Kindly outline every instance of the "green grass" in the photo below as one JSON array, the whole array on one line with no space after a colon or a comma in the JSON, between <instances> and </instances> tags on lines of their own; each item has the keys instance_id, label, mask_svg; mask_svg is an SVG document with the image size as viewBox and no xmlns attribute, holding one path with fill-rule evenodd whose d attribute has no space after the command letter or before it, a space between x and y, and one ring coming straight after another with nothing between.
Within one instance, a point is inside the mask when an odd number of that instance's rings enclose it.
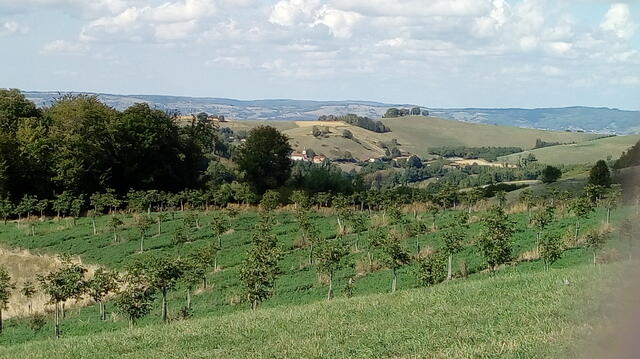
<instances>
[{"instance_id":1,"label":"green grass","mask_svg":"<svg viewBox=\"0 0 640 359\"><path fill-rule=\"evenodd\" d=\"M640 135L631 135L627 136L618 136L592 140L572 144L547 147L501 157L497 160L512 163L517 163L519 156L525 156L531 153L542 163L557 165L563 164L567 165L580 164L588 164L596 162L597 160L616 159L620 157L622 153L637 143L640 139Z\"/></svg>"},{"instance_id":2,"label":"green grass","mask_svg":"<svg viewBox=\"0 0 640 359\"><path fill-rule=\"evenodd\" d=\"M492 276L484 275L468 280L461 280L432 287L404 291L393 294L380 294L295 306L264 309L172 323L168 325L153 325L131 331L124 329L92 336L65 338L58 341L52 339L0 349L0 355L5 358L238 358L379 358L383 357L404 358L499 358L565 357L575 350L580 339L589 334L593 323L599 319L600 306L593 296L608 291L613 284L606 279L615 267L596 269L590 266L577 266L569 269L552 270L548 272L509 269ZM570 287L563 284L565 279L572 281Z\"/></svg>"},{"instance_id":3,"label":"green grass","mask_svg":"<svg viewBox=\"0 0 640 359\"><path fill-rule=\"evenodd\" d=\"M81 218L75 228L65 221L48 220L36 226L36 236L29 236L27 225L18 230L15 223L0 226L0 245L25 248L34 253L66 253L80 256L84 262L104 265L118 270L138 255L139 240L136 230L130 227L122 231L123 243L113 244L111 234L105 228L108 216L98 218L99 235L91 235L91 219ZM196 295L193 300L193 319L215 318L247 311L248 304L236 302L242 298L242 289L238 277L239 266L249 246L250 233L257 214L249 210L233 220L234 231L224 236L219 261L223 271L210 275L211 288ZM318 282L315 268L306 265L308 249L293 247L298 228L292 213L283 211L278 214L274 231L285 254L280 263L282 273L277 281L275 297L262 304L262 308L283 311L292 306L310 304L325 300L327 288ZM71 310L62 325L63 337L83 337L87 340L102 333L126 329L126 321L112 312L113 306L108 304L110 319L105 322L98 322L98 308L94 306ZM163 225L163 235L146 239L146 252L167 256L183 255L197 250L213 239L207 224L211 214L201 212L201 222L204 227L197 232L193 243L178 248L171 243L171 235L181 222L181 213ZM5 331L0 337L0 345L12 346L22 343L45 340L51 337L52 322L49 317L47 323L37 332L27 326L28 319L12 319L7 321ZM390 285L390 270L383 269L356 278L354 296L361 296L388 292ZM516 256L535 247L535 233L526 224L526 214L516 214L511 217L517 221L518 232L514 236L513 249ZM462 251L454 257L454 271L458 271L460 263L464 262L471 273L484 270L485 264L474 245L474 238L470 237ZM337 297L344 297L344 287L348 279L355 274L354 263L366 260L366 250L348 255L346 267L337 273L335 283ZM590 252L581 247L568 251L552 268L559 271L589 262ZM399 289L404 290L421 287L415 276L416 265L403 267L399 275ZM335 235L336 217L329 215L314 214L314 219L326 239ZM184 291L180 288L170 293L170 314L175 318L180 307L184 305ZM565 235L572 232L574 219L568 216L555 223L549 230ZM422 247L440 248L442 244L436 232L417 237ZM534 274L542 270L540 261L519 264L517 272ZM154 312L138 324L142 327L158 324L160 305L156 303ZM585 230L599 225L605 214L600 210L582 225ZM404 244L408 251L414 252L416 238L408 238ZM614 221L625 215L626 209L614 212ZM478 233L480 226L474 222L470 232L474 235ZM449 211L438 218L440 224L453 213ZM476 274L470 281L486 278L485 274ZM373 258L379 261L381 254L373 250ZM132 218L125 218L126 226L131 226ZM455 284L463 286L464 279ZM430 217L425 215L425 220L430 222ZM351 235L347 239L353 240L355 236Z\"/></svg>"}]
</instances>

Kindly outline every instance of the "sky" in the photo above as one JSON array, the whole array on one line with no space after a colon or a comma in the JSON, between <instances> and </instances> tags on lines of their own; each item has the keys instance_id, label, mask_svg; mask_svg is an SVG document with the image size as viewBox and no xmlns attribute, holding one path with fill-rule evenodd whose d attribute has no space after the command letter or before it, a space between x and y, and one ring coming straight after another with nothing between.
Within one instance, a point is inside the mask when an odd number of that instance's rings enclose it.
<instances>
[{"instance_id":1,"label":"sky","mask_svg":"<svg viewBox=\"0 0 640 359\"><path fill-rule=\"evenodd\" d=\"M251 99L281 98L323 100L370 100L391 103L407 103L433 107L554 107L578 105L640 110L640 0L276 0L0 0L0 87L47 91L83 91L122 94L153 94Z\"/></svg>"}]
</instances>

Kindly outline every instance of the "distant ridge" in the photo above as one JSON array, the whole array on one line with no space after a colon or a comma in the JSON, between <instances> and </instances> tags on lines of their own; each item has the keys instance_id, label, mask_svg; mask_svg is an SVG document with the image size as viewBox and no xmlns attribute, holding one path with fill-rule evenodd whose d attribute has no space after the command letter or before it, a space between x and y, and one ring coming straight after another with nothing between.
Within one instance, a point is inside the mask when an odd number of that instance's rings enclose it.
<instances>
[{"instance_id":1,"label":"distant ridge","mask_svg":"<svg viewBox=\"0 0 640 359\"><path fill-rule=\"evenodd\" d=\"M95 95L106 104L121 111L135 103L145 102L159 109L187 114L202 112L221 115L231 119L241 120L282 121L302 121L315 120L322 115L343 115L349 113L375 118L381 117L389 107L411 107L416 105L406 104L388 104L372 101L345 100L341 101L325 101L278 99L250 100L240 100L224 98L153 95L125 95L79 92L51 92L24 91L26 97L41 107L50 105L57 98L66 94L84 94ZM429 109L432 115L447 119L467 122L552 130L579 131L612 134L631 134L640 133L640 111L627 111L618 109L585 107L579 106L559 108L542 108L532 109L510 108L432 108L427 105L420 107Z\"/></svg>"}]
</instances>

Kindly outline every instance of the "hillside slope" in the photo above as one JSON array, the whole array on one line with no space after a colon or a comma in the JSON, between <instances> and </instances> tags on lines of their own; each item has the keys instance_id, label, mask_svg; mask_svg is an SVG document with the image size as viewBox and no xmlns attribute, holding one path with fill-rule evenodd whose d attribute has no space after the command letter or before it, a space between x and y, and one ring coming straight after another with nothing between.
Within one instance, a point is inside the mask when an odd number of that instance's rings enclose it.
<instances>
[{"instance_id":1,"label":"hillside slope","mask_svg":"<svg viewBox=\"0 0 640 359\"><path fill-rule=\"evenodd\" d=\"M586 141L600 137L600 135L583 133L547 131L504 126L477 124L441 119L433 117L410 116L400 118L382 119L383 123L392 129L390 133L377 133L340 122L298 121L288 122L230 121L222 125L236 129L249 129L257 125L266 124L276 127L290 137L292 146L297 150L312 149L317 153L322 153L332 159L339 158L345 151L349 151L355 158L362 160L383 155L384 151L379 145L384 142L388 143L396 138L402 151L423 156L427 155L430 148L444 146L484 146L533 148L537 139L549 142L569 143ZM325 137L316 138L312 134L313 125L321 127L329 127L330 133ZM356 141L343 138L342 134L345 129L352 132Z\"/></svg>"},{"instance_id":2,"label":"hillside slope","mask_svg":"<svg viewBox=\"0 0 640 359\"><path fill-rule=\"evenodd\" d=\"M608 265L597 271L588 265L544 272L520 272L512 268L493 276L484 275L473 280L455 282L434 287L331 301L291 307L281 307L173 323L169 325L157 325L90 336L41 341L0 349L0 356L4 358L159 358L272 358L279 357L302 358L370 358L375 357L450 358L482 357L486 358L565 357L592 328L591 324L601 319L598 315L599 302L593 297L611 290L612 281L606 279L617 267ZM571 281L572 286L563 285L565 279Z\"/></svg>"}]
</instances>

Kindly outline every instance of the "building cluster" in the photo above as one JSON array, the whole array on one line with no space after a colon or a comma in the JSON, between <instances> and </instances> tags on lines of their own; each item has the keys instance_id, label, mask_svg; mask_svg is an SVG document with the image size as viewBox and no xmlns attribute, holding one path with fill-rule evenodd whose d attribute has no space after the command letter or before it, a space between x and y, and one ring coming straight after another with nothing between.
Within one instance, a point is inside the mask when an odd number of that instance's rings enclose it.
<instances>
[{"instance_id":1,"label":"building cluster","mask_svg":"<svg viewBox=\"0 0 640 359\"><path fill-rule=\"evenodd\" d=\"M311 162L315 164L322 164L327 160L326 156L322 155L320 155L308 156L306 150L301 151L303 152L299 152L295 151L291 153L290 158L293 161L300 161Z\"/></svg>"}]
</instances>

